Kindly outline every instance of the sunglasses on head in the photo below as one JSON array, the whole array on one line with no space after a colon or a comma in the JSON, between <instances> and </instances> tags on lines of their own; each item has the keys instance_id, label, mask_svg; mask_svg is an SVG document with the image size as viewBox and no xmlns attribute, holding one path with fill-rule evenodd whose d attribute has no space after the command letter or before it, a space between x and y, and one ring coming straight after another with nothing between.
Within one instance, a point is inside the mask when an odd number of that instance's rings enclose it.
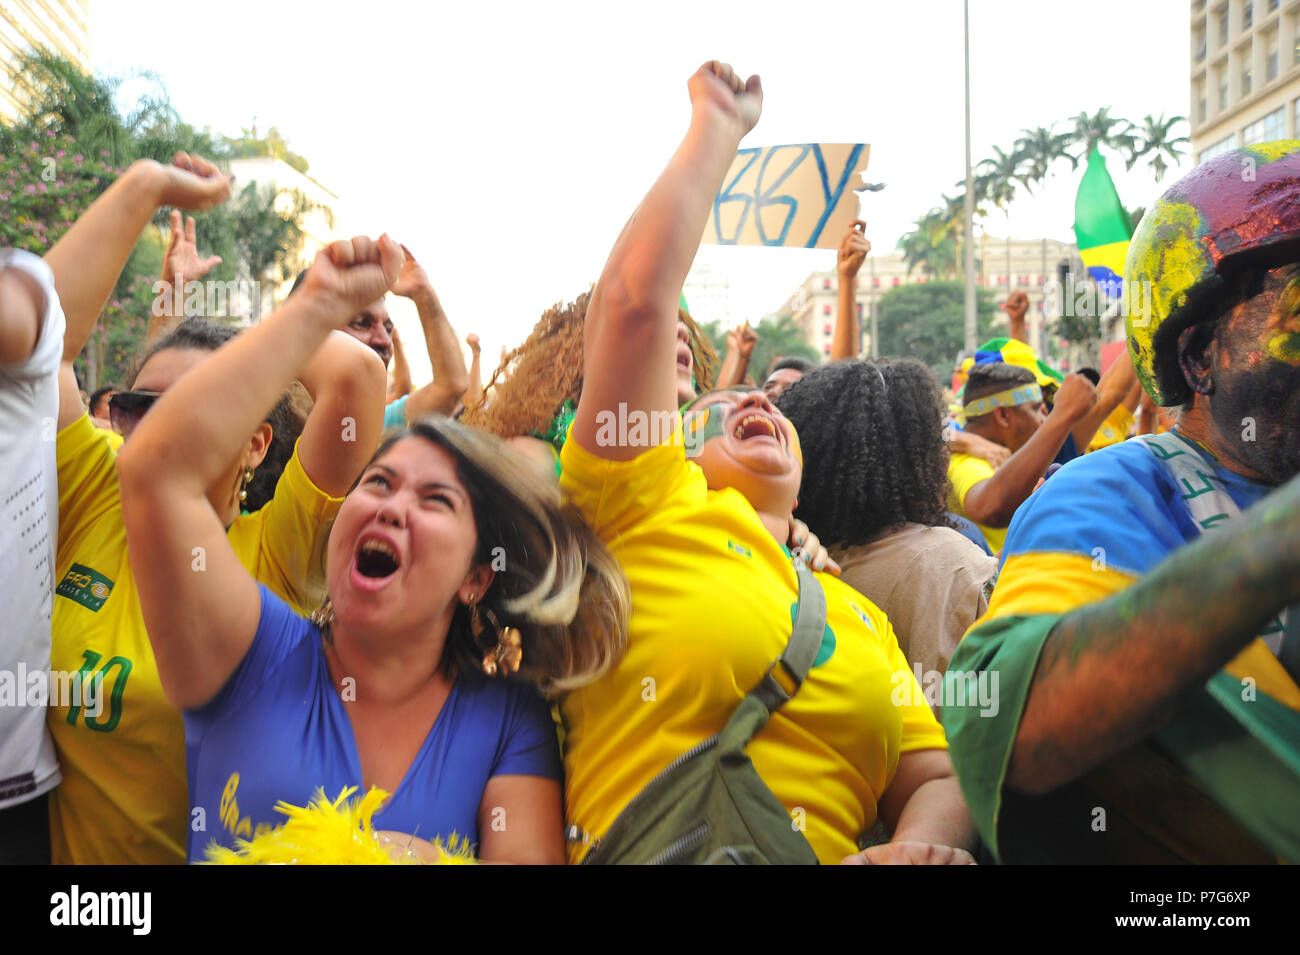
<instances>
[{"instance_id":1,"label":"sunglasses on head","mask_svg":"<svg viewBox=\"0 0 1300 955\"><path fill-rule=\"evenodd\" d=\"M139 422L155 401L160 397L160 393L148 391L127 391L115 394L109 400L110 421L114 430L125 438Z\"/></svg>"}]
</instances>

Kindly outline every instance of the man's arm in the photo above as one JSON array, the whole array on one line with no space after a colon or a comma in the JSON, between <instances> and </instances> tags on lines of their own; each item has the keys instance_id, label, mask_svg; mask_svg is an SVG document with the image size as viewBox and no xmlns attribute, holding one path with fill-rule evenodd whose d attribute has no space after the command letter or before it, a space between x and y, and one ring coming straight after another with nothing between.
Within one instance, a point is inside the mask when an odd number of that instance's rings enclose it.
<instances>
[{"instance_id":1,"label":"man's arm","mask_svg":"<svg viewBox=\"0 0 1300 955\"><path fill-rule=\"evenodd\" d=\"M429 412L450 415L462 398L468 386L468 375L457 337L424 270L403 245L406 260L401 277L393 289L393 293L412 299L416 304L434 376L432 383L410 393L405 408L405 415L408 425Z\"/></svg>"},{"instance_id":2,"label":"man's arm","mask_svg":"<svg viewBox=\"0 0 1300 955\"><path fill-rule=\"evenodd\" d=\"M477 404L482 398L484 389L481 370L481 348L478 334L470 333L466 338L466 342L471 351L471 363L469 371L469 383L463 401L465 407L471 407Z\"/></svg>"},{"instance_id":3,"label":"man's arm","mask_svg":"<svg viewBox=\"0 0 1300 955\"><path fill-rule=\"evenodd\" d=\"M837 269L839 283L837 305L837 320L833 332L830 357L831 361L858 357L860 334L856 303L856 276L872 246L862 233L866 223L856 219L843 239L837 254Z\"/></svg>"},{"instance_id":4,"label":"man's arm","mask_svg":"<svg viewBox=\"0 0 1300 955\"><path fill-rule=\"evenodd\" d=\"M392 401L411 394L413 386L409 363L398 331L395 326L392 333L393 347L393 387L391 395Z\"/></svg>"},{"instance_id":5,"label":"man's arm","mask_svg":"<svg viewBox=\"0 0 1300 955\"><path fill-rule=\"evenodd\" d=\"M1097 400L1093 408L1078 421L1071 430L1076 446L1081 452L1090 445L1098 430L1105 422L1109 416L1128 396L1133 386L1137 384L1136 372L1127 351L1115 360L1101 377L1096 389Z\"/></svg>"},{"instance_id":6,"label":"man's arm","mask_svg":"<svg viewBox=\"0 0 1300 955\"><path fill-rule=\"evenodd\" d=\"M1028 337L1025 317L1028 309L1028 299L1026 293L1019 291L1011 293L1003 304L998 307L1007 313L1010 329L1008 334L1009 338L1028 344Z\"/></svg>"},{"instance_id":7,"label":"man's arm","mask_svg":"<svg viewBox=\"0 0 1300 955\"><path fill-rule=\"evenodd\" d=\"M1284 607L1300 602L1300 480L1298 476L1265 498L1238 519L1180 549L1129 588L1106 600L1080 608L1064 615L1046 639L1035 670L1008 769L1007 784L1028 794L1041 794L1069 782L1169 722L1184 701L1236 655Z\"/></svg>"},{"instance_id":8,"label":"man's arm","mask_svg":"<svg viewBox=\"0 0 1300 955\"><path fill-rule=\"evenodd\" d=\"M1062 446L1077 420L1088 411L1094 396L1092 384L1081 375L1071 374L1061 387L1053 410L1031 438L988 478L971 487L962 503L966 516L980 524L996 528L1008 526L1017 508L1027 499Z\"/></svg>"},{"instance_id":9,"label":"man's arm","mask_svg":"<svg viewBox=\"0 0 1300 955\"><path fill-rule=\"evenodd\" d=\"M54 274L56 290L66 318L63 358L68 374L60 373L59 430L85 411L70 368L93 330L97 318L143 229L160 206L170 205L185 209L206 209L223 202L230 194L230 179L201 157L178 153L169 167L149 160L138 160L98 198L44 257Z\"/></svg>"}]
</instances>

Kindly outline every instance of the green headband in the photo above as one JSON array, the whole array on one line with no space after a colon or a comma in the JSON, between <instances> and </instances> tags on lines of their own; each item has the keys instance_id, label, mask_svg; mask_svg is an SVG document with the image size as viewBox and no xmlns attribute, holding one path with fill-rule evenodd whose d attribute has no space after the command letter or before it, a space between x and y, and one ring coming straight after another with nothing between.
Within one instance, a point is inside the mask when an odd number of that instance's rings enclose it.
<instances>
[{"instance_id":1,"label":"green headband","mask_svg":"<svg viewBox=\"0 0 1300 955\"><path fill-rule=\"evenodd\" d=\"M964 406L963 413L967 420L987 414L999 407L1011 407L1042 400L1042 389L1036 382L968 401Z\"/></svg>"}]
</instances>

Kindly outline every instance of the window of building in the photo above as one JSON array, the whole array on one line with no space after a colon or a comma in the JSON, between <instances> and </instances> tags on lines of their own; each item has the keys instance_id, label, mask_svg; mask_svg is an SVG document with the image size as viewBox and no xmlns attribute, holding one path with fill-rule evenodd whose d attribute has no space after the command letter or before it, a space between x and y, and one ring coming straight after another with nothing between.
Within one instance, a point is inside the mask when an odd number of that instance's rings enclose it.
<instances>
[{"instance_id":1,"label":"window of building","mask_svg":"<svg viewBox=\"0 0 1300 955\"><path fill-rule=\"evenodd\" d=\"M1279 9L1280 4L1280 0L1267 0L1266 13L1271 13Z\"/></svg>"},{"instance_id":2,"label":"window of building","mask_svg":"<svg viewBox=\"0 0 1300 955\"><path fill-rule=\"evenodd\" d=\"M879 277L873 277L872 282L872 288L876 288L880 287L880 281Z\"/></svg>"},{"instance_id":3,"label":"window of building","mask_svg":"<svg viewBox=\"0 0 1300 955\"><path fill-rule=\"evenodd\" d=\"M1194 35L1195 61L1200 62L1204 61L1207 52L1206 35L1204 29L1196 30Z\"/></svg>"},{"instance_id":4,"label":"window of building","mask_svg":"<svg viewBox=\"0 0 1300 955\"><path fill-rule=\"evenodd\" d=\"M1242 134L1242 146L1251 145L1285 138L1285 121L1284 107L1272 112L1244 128Z\"/></svg>"},{"instance_id":5,"label":"window of building","mask_svg":"<svg viewBox=\"0 0 1300 955\"><path fill-rule=\"evenodd\" d=\"M1252 0L1244 0L1242 10L1242 31L1248 31L1253 25L1253 4Z\"/></svg>"},{"instance_id":6,"label":"window of building","mask_svg":"<svg viewBox=\"0 0 1300 955\"><path fill-rule=\"evenodd\" d=\"M1268 34L1265 43L1265 82L1270 82L1277 78L1279 70L1278 43L1278 32L1274 30Z\"/></svg>"},{"instance_id":7,"label":"window of building","mask_svg":"<svg viewBox=\"0 0 1300 955\"><path fill-rule=\"evenodd\" d=\"M1223 111L1227 109L1228 105L1228 95L1229 85L1226 77L1220 77L1218 93L1218 111Z\"/></svg>"},{"instance_id":8,"label":"window of building","mask_svg":"<svg viewBox=\"0 0 1300 955\"><path fill-rule=\"evenodd\" d=\"M823 315L830 315L832 310L830 305L823 305Z\"/></svg>"},{"instance_id":9,"label":"window of building","mask_svg":"<svg viewBox=\"0 0 1300 955\"><path fill-rule=\"evenodd\" d=\"M1199 153L1197 159L1198 164L1203 163L1217 156L1236 148L1236 135L1230 135L1206 148Z\"/></svg>"},{"instance_id":10,"label":"window of building","mask_svg":"<svg viewBox=\"0 0 1300 955\"><path fill-rule=\"evenodd\" d=\"M824 323L824 335L828 336L832 334L832 323Z\"/></svg>"},{"instance_id":11,"label":"window of building","mask_svg":"<svg viewBox=\"0 0 1300 955\"><path fill-rule=\"evenodd\" d=\"M1229 30L1229 14L1226 2L1218 14L1217 33L1217 47L1223 47L1227 42Z\"/></svg>"},{"instance_id":12,"label":"window of building","mask_svg":"<svg viewBox=\"0 0 1300 955\"><path fill-rule=\"evenodd\" d=\"M898 277L893 277L892 284L894 287L898 287L900 284L900 280Z\"/></svg>"},{"instance_id":13,"label":"window of building","mask_svg":"<svg viewBox=\"0 0 1300 955\"><path fill-rule=\"evenodd\" d=\"M1243 67L1241 73L1241 96L1244 97L1250 95L1252 88L1252 80L1253 74L1251 65L1247 62Z\"/></svg>"},{"instance_id":14,"label":"window of building","mask_svg":"<svg viewBox=\"0 0 1300 955\"><path fill-rule=\"evenodd\" d=\"M1198 122L1203 123L1206 121L1207 115L1207 101L1205 97L1201 96L1198 102Z\"/></svg>"},{"instance_id":15,"label":"window of building","mask_svg":"<svg viewBox=\"0 0 1300 955\"><path fill-rule=\"evenodd\" d=\"M823 279L823 289L831 289L831 283L830 279Z\"/></svg>"}]
</instances>

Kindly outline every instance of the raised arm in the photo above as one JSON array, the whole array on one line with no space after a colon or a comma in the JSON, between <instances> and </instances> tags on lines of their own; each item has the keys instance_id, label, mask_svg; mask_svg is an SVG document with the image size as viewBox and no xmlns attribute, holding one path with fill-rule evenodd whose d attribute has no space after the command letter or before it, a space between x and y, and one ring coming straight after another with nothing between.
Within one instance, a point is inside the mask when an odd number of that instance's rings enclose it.
<instances>
[{"instance_id":1,"label":"raised arm","mask_svg":"<svg viewBox=\"0 0 1300 955\"><path fill-rule=\"evenodd\" d=\"M393 293L412 299L416 304L434 377L431 383L410 393L405 408L405 416L408 424L429 413L451 414L462 398L468 386L468 375L460 345L425 271L403 245L402 250L406 255L406 263L400 278L393 288Z\"/></svg>"},{"instance_id":2,"label":"raised arm","mask_svg":"<svg viewBox=\"0 0 1300 955\"><path fill-rule=\"evenodd\" d=\"M60 430L85 412L71 367L92 332L96 320L143 229L160 206L169 205L184 209L207 209L224 201L230 195L230 180L203 158L179 152L169 167L149 160L137 161L93 203L44 257L54 275L56 288L66 319L58 426Z\"/></svg>"},{"instance_id":3,"label":"raised arm","mask_svg":"<svg viewBox=\"0 0 1300 955\"><path fill-rule=\"evenodd\" d=\"M1282 608L1300 602L1300 478L1294 478L1241 516L1182 548L1120 594L1063 615L1043 644L1024 709L1007 774L1008 785L1029 794L1040 794L1067 783L1170 721L1183 701L1244 648Z\"/></svg>"},{"instance_id":4,"label":"raised arm","mask_svg":"<svg viewBox=\"0 0 1300 955\"><path fill-rule=\"evenodd\" d=\"M200 258L198 254L195 219L186 216L183 226L180 210L173 210L170 217L170 242L163 260L161 277L154 287L155 295L146 340L147 348L163 337L185 318L186 283L199 281L223 260L218 256Z\"/></svg>"},{"instance_id":5,"label":"raised arm","mask_svg":"<svg viewBox=\"0 0 1300 955\"><path fill-rule=\"evenodd\" d=\"M1017 508L1027 499L1062 446L1072 427L1091 408L1094 396L1092 384L1081 375L1073 374L1068 377L1059 392L1053 410L1029 440L995 471L994 475L972 486L966 495L962 508L970 519L990 527L1007 527Z\"/></svg>"},{"instance_id":6,"label":"raised arm","mask_svg":"<svg viewBox=\"0 0 1300 955\"><path fill-rule=\"evenodd\" d=\"M1077 448L1081 453L1090 445L1096 433L1116 407L1125 402L1137 380L1135 368L1126 349L1109 367L1101 377L1096 389L1097 400L1092 409L1079 420L1071 430Z\"/></svg>"},{"instance_id":7,"label":"raised arm","mask_svg":"<svg viewBox=\"0 0 1300 955\"><path fill-rule=\"evenodd\" d=\"M727 350L715 387L720 389L733 387L742 383L747 375L754 348L758 341L758 333L746 322L726 334Z\"/></svg>"},{"instance_id":8,"label":"raised arm","mask_svg":"<svg viewBox=\"0 0 1300 955\"><path fill-rule=\"evenodd\" d=\"M837 318L832 337L830 361L859 357L860 333L856 302L856 277L871 248L870 243L863 234L866 222L855 220L844 237L837 254L838 287Z\"/></svg>"},{"instance_id":9,"label":"raised arm","mask_svg":"<svg viewBox=\"0 0 1300 955\"><path fill-rule=\"evenodd\" d=\"M407 396L412 392L413 386L409 363L398 331L395 326L392 332L393 348L393 387L389 397L394 400Z\"/></svg>"},{"instance_id":10,"label":"raised arm","mask_svg":"<svg viewBox=\"0 0 1300 955\"><path fill-rule=\"evenodd\" d=\"M465 407L471 407L478 403L482 398L484 390L481 368L481 348L479 336L473 332L466 336L466 342L471 351L471 363L469 371L469 383L463 401Z\"/></svg>"},{"instance_id":11,"label":"raised arm","mask_svg":"<svg viewBox=\"0 0 1300 955\"><path fill-rule=\"evenodd\" d=\"M1026 316L1028 309L1028 296L1022 291L1015 291L1010 294L1005 302L998 307L1008 315L1009 328L1008 337L1028 344L1028 338Z\"/></svg>"},{"instance_id":12,"label":"raised arm","mask_svg":"<svg viewBox=\"0 0 1300 955\"><path fill-rule=\"evenodd\" d=\"M261 612L257 585L235 557L224 528L206 495L290 382L331 333L366 304L382 296L400 272L402 257L399 247L385 236L377 243L363 237L330 245L318 255L302 289L271 317L237 337L177 381L143 419L117 457L124 525L144 618L151 639L165 693L177 707L192 708L208 702L230 678L253 641Z\"/></svg>"},{"instance_id":13,"label":"raised arm","mask_svg":"<svg viewBox=\"0 0 1300 955\"><path fill-rule=\"evenodd\" d=\"M643 448L627 445L614 446L597 440L601 412L617 413L621 402L629 413L670 414L677 410L676 362L676 318L680 293L715 198L743 136L755 125L761 112L762 90L757 75L744 83L728 64L712 61L701 67L688 82L693 115L685 138L618 237L591 298L586 318L583 392L573 427L573 436L586 450L608 459L629 460Z\"/></svg>"}]
</instances>

